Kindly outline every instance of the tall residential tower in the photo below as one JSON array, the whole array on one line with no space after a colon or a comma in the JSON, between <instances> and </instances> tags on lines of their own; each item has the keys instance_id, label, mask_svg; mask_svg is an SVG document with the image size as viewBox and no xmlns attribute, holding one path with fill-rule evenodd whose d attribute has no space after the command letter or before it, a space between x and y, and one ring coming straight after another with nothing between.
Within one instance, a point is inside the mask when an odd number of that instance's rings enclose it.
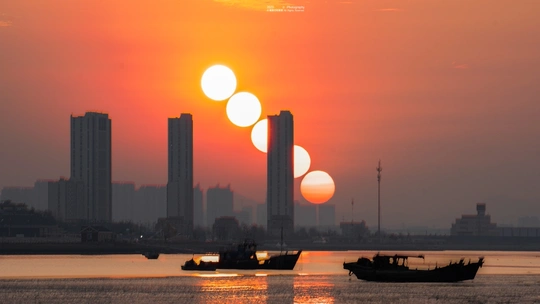
<instances>
[{"instance_id":1,"label":"tall residential tower","mask_svg":"<svg viewBox=\"0 0 540 304\"><path fill-rule=\"evenodd\" d=\"M270 235L275 236L279 236L282 228L285 236L294 234L294 148L294 141L293 118L292 114L288 111L281 111L279 115L268 116L268 141L267 164L267 230Z\"/></svg>"},{"instance_id":2,"label":"tall residential tower","mask_svg":"<svg viewBox=\"0 0 540 304\"><path fill-rule=\"evenodd\" d=\"M190 235L193 229L194 213L193 190L193 124L192 115L184 113L178 118L168 118L168 172L167 195L167 217L176 219L175 223L178 223L177 232L186 235Z\"/></svg>"},{"instance_id":3,"label":"tall residential tower","mask_svg":"<svg viewBox=\"0 0 540 304\"><path fill-rule=\"evenodd\" d=\"M111 150L111 120L107 114L91 112L87 112L84 116L75 117L71 115L71 179L75 182L82 182L84 189L83 193L84 201L82 205L77 206L77 209L84 209L73 211L80 219L87 220L91 222L112 222L112 216Z\"/></svg>"}]
</instances>

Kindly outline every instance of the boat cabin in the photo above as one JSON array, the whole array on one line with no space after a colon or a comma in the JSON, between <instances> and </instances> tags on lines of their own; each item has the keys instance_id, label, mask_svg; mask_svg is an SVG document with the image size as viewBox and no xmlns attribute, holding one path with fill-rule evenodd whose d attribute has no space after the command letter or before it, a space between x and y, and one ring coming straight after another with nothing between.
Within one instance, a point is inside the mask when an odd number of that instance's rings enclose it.
<instances>
[{"instance_id":1,"label":"boat cabin","mask_svg":"<svg viewBox=\"0 0 540 304\"><path fill-rule=\"evenodd\" d=\"M256 243L252 239L247 239L241 244L237 245L236 249L233 248L225 250L220 251L219 256L220 261L239 260L253 260L257 261L256 251L257 247Z\"/></svg>"},{"instance_id":2,"label":"boat cabin","mask_svg":"<svg viewBox=\"0 0 540 304\"><path fill-rule=\"evenodd\" d=\"M377 269L408 269L408 260L409 256L397 255L392 256L386 255L382 255L376 254L373 259L373 267ZM424 256L420 255L419 258L424 258Z\"/></svg>"}]
</instances>

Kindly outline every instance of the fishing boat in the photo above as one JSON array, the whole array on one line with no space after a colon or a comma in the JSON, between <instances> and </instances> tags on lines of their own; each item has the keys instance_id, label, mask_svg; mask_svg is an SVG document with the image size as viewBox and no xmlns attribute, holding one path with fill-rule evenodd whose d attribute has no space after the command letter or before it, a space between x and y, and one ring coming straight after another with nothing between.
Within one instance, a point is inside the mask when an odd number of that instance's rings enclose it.
<instances>
[{"instance_id":1,"label":"fishing boat","mask_svg":"<svg viewBox=\"0 0 540 304\"><path fill-rule=\"evenodd\" d=\"M260 255L257 251L257 245L253 240L247 239L244 242L234 247L222 250L219 251L218 260L215 262L207 262L217 269L239 269L243 270L262 269L285 270L293 270L302 252L302 249L292 253L286 251L285 253L281 252L275 255ZM192 259L187 261L182 268L184 270L206 270L207 263L200 266Z\"/></svg>"},{"instance_id":2,"label":"fishing boat","mask_svg":"<svg viewBox=\"0 0 540 304\"><path fill-rule=\"evenodd\" d=\"M148 259L158 259L158 258L160 254L161 253L155 252L146 252L142 254Z\"/></svg>"},{"instance_id":3,"label":"fishing boat","mask_svg":"<svg viewBox=\"0 0 540 304\"><path fill-rule=\"evenodd\" d=\"M473 280L478 270L484 264L484 258L480 257L476 263L469 261L466 265L463 259L456 263L451 262L447 265L442 267L437 266L432 269L412 269L408 267L408 258L424 258L424 255L415 256L393 255L385 255L377 254L371 259L363 257L359 258L357 262L351 262L343 264L344 269L349 270L349 275L354 274L360 280L380 282L457 282L467 280Z\"/></svg>"},{"instance_id":4,"label":"fishing boat","mask_svg":"<svg viewBox=\"0 0 540 304\"><path fill-rule=\"evenodd\" d=\"M210 262L199 260L198 264L193 257L192 259L189 260L185 262L185 264L181 266L181 269L187 271L215 271L217 266L217 262Z\"/></svg>"}]
</instances>

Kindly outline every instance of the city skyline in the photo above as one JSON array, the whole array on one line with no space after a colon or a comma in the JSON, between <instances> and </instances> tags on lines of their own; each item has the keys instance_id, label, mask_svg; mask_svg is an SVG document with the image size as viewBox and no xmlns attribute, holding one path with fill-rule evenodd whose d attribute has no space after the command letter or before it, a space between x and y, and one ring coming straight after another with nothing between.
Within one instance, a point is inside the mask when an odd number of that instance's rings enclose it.
<instances>
[{"instance_id":1,"label":"city skyline","mask_svg":"<svg viewBox=\"0 0 540 304\"><path fill-rule=\"evenodd\" d=\"M0 38L2 42L0 84L0 187L33 185L36 180L70 176L68 115L93 111L108 113L115 121L112 133L112 181L133 181L139 184L167 184L167 124L164 119L186 111L198 118L194 134L194 181L205 189L217 183L234 185L235 191L263 203L266 195L266 157L249 142L249 128L239 129L226 119L225 104L208 100L200 89L200 78L207 67L220 63L228 66L238 75L238 90L249 90L258 96L267 115L286 109L295 114L295 140L313 156L310 170L325 170L335 179L336 193L328 203L336 206L336 218L350 220L350 200L354 197L354 219L365 219L369 227L377 226L377 184L375 168L379 159L384 160L384 178L381 184L381 211L382 227L418 224L445 227L479 201L487 203L494 223L511 222L525 215L540 215L540 142L539 104L540 88L535 84L540 77L539 2L478 1L456 4L452 1L379 2L293 1L306 9L302 12L270 13L253 6L223 5L229 1L187 1L144 6L121 0L113 3L90 2L82 10L75 2L36 2L31 8L20 2L4 2L0 8ZM301 178L294 180L295 200L304 201L298 189Z\"/></svg>"}]
</instances>

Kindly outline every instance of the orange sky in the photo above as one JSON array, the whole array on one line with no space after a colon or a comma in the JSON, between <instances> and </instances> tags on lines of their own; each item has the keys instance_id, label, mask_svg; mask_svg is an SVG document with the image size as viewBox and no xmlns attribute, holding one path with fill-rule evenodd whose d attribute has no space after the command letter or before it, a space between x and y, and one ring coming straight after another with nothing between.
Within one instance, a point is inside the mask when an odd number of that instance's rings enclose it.
<instances>
[{"instance_id":1,"label":"orange sky","mask_svg":"<svg viewBox=\"0 0 540 304\"><path fill-rule=\"evenodd\" d=\"M152 2L126 0L108 1L64 0L0 1L0 186L30 186L38 178L52 179L69 175L69 115L93 111L108 112L113 122L113 181L132 181L138 184L166 184L166 119L187 111L194 116L195 180L203 187L230 183L233 190L263 203L266 183L265 155L252 146L249 128L234 127L225 116L225 104L208 100L198 85L204 69L219 62L235 70L239 90L249 90L262 101L264 115L276 114L281 110L291 110L295 121L295 142L310 152L313 170L326 170L336 182L336 192L330 203L337 204L339 219L350 219L350 200L355 199L355 217L376 226L376 164L381 157L383 168L383 226L433 225L445 228L462 213L473 213L477 201L484 201L495 221L511 223L519 216L540 215L540 122L540 85L540 1L430 1L288 1L305 7L304 12L271 13L259 8L262 1L193 0ZM298 179L295 197L300 197Z\"/></svg>"}]
</instances>

